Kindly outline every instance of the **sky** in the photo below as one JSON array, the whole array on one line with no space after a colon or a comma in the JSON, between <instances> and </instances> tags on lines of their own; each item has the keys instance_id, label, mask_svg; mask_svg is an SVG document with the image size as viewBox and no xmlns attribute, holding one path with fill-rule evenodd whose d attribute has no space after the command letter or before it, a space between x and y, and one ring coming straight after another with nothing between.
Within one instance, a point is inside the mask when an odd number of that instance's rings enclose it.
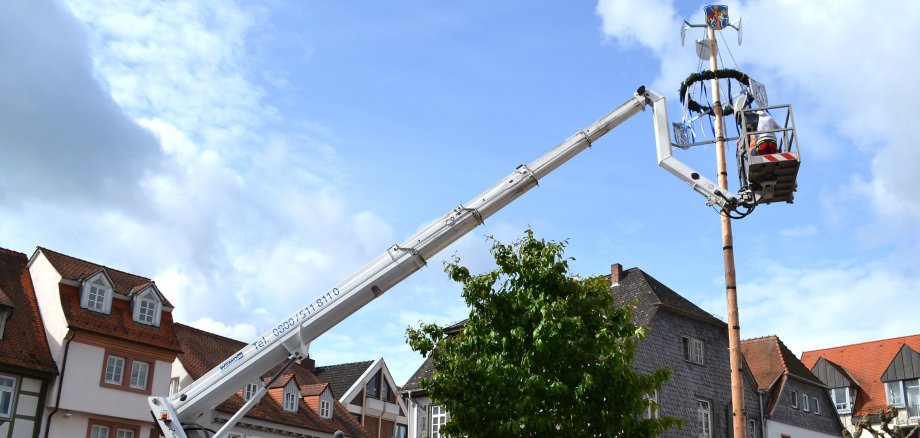
<instances>
[{"instance_id":1,"label":"sky","mask_svg":"<svg viewBox=\"0 0 920 438\"><path fill-rule=\"evenodd\" d=\"M248 342L395 244L401 242L624 102L643 84L667 97L672 121L679 121L678 83L700 68L692 43L702 35L694 28L681 47L680 23L703 23L702 3L616 0L557 2L420 2L230 1L11 0L0 23L0 246L30 254L39 246L153 279L174 306L174 320ZM722 62L766 84L772 103L792 103L802 158L795 203L760 206L752 215L733 224L742 338L776 334L795 352L920 332L912 307L920 291L920 196L913 179L920 163L911 116L920 94L915 78L920 62L913 54L920 39L920 2L726 1L732 22L742 17L742 45L733 29L721 32ZM443 262L455 254L476 273L491 268L488 235L509 243L531 228L539 238L566 242L572 272L585 276L608 273L612 263L638 267L713 314L727 315L719 217L698 195L657 166L650 111L638 114L540 182L539 186L428 262L428 266L311 343L311 356L321 365L384 358L400 386L424 360L405 345L405 329L422 321L449 324L467 316L458 285L445 278ZM711 179L716 179L714 145L676 153ZM711 136L705 123L695 124L698 136Z\"/></svg>"}]
</instances>

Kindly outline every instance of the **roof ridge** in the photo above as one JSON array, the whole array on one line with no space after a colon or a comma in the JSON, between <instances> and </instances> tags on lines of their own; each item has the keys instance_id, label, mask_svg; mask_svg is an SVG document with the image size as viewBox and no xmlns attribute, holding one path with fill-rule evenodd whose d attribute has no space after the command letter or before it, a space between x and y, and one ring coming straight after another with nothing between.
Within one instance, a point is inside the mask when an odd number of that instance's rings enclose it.
<instances>
[{"instance_id":1,"label":"roof ridge","mask_svg":"<svg viewBox=\"0 0 920 438\"><path fill-rule=\"evenodd\" d=\"M359 361L344 363L337 364L323 365L318 365L314 367L316 368L322 368L339 367L353 365L367 363L371 363L371 364L375 361L373 360L368 360L364 361Z\"/></svg>"},{"instance_id":2,"label":"roof ridge","mask_svg":"<svg viewBox=\"0 0 920 438\"><path fill-rule=\"evenodd\" d=\"M879 342L884 342L891 341L899 339L906 339L911 338L920 337L920 333L917 334L901 336L866 341L855 343L841 345L812 350L807 350L802 353L803 357L807 353L817 353L823 351L855 346L874 343Z\"/></svg>"},{"instance_id":3,"label":"roof ridge","mask_svg":"<svg viewBox=\"0 0 920 438\"><path fill-rule=\"evenodd\" d=\"M46 248L41 246L37 246L37 249L55 254L60 256L69 258L92 265L98 266L106 270L116 271L120 273L144 279L152 282L153 280L151 278L141 275L136 274L102 264L94 262L84 259L66 254Z\"/></svg>"},{"instance_id":4,"label":"roof ridge","mask_svg":"<svg viewBox=\"0 0 920 438\"><path fill-rule=\"evenodd\" d=\"M770 338L774 338L778 336L774 334L770 334L772 335L767 335L756 337L745 339L744 339L740 342L758 341L762 340L766 340Z\"/></svg>"},{"instance_id":5,"label":"roof ridge","mask_svg":"<svg viewBox=\"0 0 920 438\"><path fill-rule=\"evenodd\" d=\"M15 254L21 255L27 259L29 259L27 255L21 252L14 250L2 247L0 247L0 251L7 253L12 253L10 254L17 255Z\"/></svg>"}]
</instances>

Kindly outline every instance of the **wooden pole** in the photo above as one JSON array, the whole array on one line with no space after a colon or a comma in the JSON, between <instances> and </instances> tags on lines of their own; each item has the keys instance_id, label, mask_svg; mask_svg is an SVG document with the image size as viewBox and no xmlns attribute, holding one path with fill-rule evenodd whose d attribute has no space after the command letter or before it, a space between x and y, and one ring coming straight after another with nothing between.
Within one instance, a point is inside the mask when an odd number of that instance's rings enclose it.
<instances>
[{"instance_id":1,"label":"wooden pole","mask_svg":"<svg viewBox=\"0 0 920 438\"><path fill-rule=\"evenodd\" d=\"M733 423L733 438L745 438L745 431L744 396L743 387L740 327L737 299L736 281L731 220L727 211L724 207L720 215L722 233L723 253L726 287L726 296L728 311L728 330L730 357ZM724 127L722 107L720 100L719 82L718 78L712 78L711 83L714 100L713 104L716 122L715 129L718 175L718 181L721 189L727 191L728 187L724 139ZM715 31L712 27L708 27L708 35L710 42L710 69L714 72L718 70Z\"/></svg>"}]
</instances>

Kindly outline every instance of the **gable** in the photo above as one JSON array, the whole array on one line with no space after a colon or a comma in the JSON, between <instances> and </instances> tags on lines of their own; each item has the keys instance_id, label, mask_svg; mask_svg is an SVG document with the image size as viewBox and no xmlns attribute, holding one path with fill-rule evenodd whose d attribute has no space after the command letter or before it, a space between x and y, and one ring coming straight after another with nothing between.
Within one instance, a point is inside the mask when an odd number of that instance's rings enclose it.
<instances>
[{"instance_id":1,"label":"gable","mask_svg":"<svg viewBox=\"0 0 920 438\"><path fill-rule=\"evenodd\" d=\"M881 382L886 382L911 379L920 378L920 354L911 348L905 343L891 362L881 378Z\"/></svg>"},{"instance_id":2,"label":"gable","mask_svg":"<svg viewBox=\"0 0 920 438\"><path fill-rule=\"evenodd\" d=\"M830 388L836 388L856 386L854 381L850 378L842 368L830 361L822 357L815 364L811 370L813 374L827 386Z\"/></svg>"}]
</instances>

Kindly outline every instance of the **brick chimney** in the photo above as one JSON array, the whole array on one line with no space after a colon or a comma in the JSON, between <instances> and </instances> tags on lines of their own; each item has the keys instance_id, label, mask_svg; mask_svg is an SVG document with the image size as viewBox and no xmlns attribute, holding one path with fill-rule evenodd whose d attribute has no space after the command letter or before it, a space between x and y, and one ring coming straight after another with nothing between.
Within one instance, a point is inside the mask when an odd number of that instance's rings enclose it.
<instances>
[{"instance_id":1,"label":"brick chimney","mask_svg":"<svg viewBox=\"0 0 920 438\"><path fill-rule=\"evenodd\" d=\"M615 263L611 265L611 271L610 276L611 286L615 286L618 285L621 278L622 271L623 271L621 263Z\"/></svg>"},{"instance_id":2,"label":"brick chimney","mask_svg":"<svg viewBox=\"0 0 920 438\"><path fill-rule=\"evenodd\" d=\"M313 372L315 368L315 360L312 358L308 356L309 357L303 358L300 362L300 364L305 368L311 372Z\"/></svg>"}]
</instances>

